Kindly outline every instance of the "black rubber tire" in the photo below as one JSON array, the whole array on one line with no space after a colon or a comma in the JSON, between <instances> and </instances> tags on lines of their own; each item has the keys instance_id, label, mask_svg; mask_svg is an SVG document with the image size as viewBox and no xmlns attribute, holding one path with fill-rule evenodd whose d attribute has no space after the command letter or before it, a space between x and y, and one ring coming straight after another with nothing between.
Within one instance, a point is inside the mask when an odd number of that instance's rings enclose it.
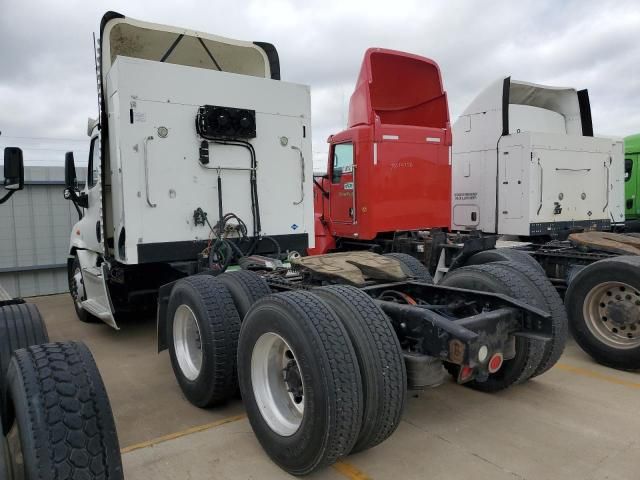
<instances>
[{"instance_id":1,"label":"black rubber tire","mask_svg":"<svg viewBox=\"0 0 640 480\"><path fill-rule=\"evenodd\" d=\"M399 425L406 400L407 384L406 372L400 343L389 319L367 294L357 288L350 286L327 286L312 291L327 303L339 317L348 334L356 353L363 383L364 404L362 425L358 439L351 452L358 452L374 447L389 437Z\"/></svg>"},{"instance_id":2,"label":"black rubber tire","mask_svg":"<svg viewBox=\"0 0 640 480\"><path fill-rule=\"evenodd\" d=\"M484 265L465 266L448 273L439 285L504 294L540 308L545 308L545 299L537 289L531 289L531 282L521 273L500 263L492 263ZM541 363L544 351L540 343L521 337L516 337L516 357L505 361L500 370L492 375L484 382L472 380L464 385L477 390L491 393L505 389L515 384L520 384L528 380L535 372ZM452 375L457 376L457 365L444 364Z\"/></svg>"},{"instance_id":3,"label":"black rubber tire","mask_svg":"<svg viewBox=\"0 0 640 480\"><path fill-rule=\"evenodd\" d=\"M71 296L76 314L79 320L85 323L101 323L100 319L88 312L78 304L76 300L75 293L75 287L73 283L73 276L76 269L80 268L80 264L77 255L74 255L74 259L70 271L68 271L68 284L70 295Z\"/></svg>"},{"instance_id":4,"label":"black rubber tire","mask_svg":"<svg viewBox=\"0 0 640 480\"><path fill-rule=\"evenodd\" d=\"M7 305L0 308L0 392L5 384L6 373L13 353L16 350L30 346L49 342L48 332L36 304L24 303L23 304ZM5 417L8 422L13 420L5 410L0 396L0 416Z\"/></svg>"},{"instance_id":5,"label":"black rubber tire","mask_svg":"<svg viewBox=\"0 0 640 480\"><path fill-rule=\"evenodd\" d=\"M25 478L31 480L100 479L119 480L124 478L117 434L109 400L99 372L89 349L83 343L65 342L33 346L16 351L9 367L5 395L7 402L15 410L15 420L19 430L25 469Z\"/></svg>"},{"instance_id":6,"label":"black rubber tire","mask_svg":"<svg viewBox=\"0 0 640 480\"><path fill-rule=\"evenodd\" d=\"M589 330L583 314L583 306L588 293L596 286L604 282L617 281L625 283L633 287L636 292L640 292L640 256L620 256L594 262L580 271L569 285L565 297L565 304L568 314L570 329L574 338L581 348L600 364L610 367L623 370L640 370L640 345L629 349L615 348L605 344L601 341ZM640 307L638 307L638 321L640 324ZM640 325L636 323L636 329Z\"/></svg>"},{"instance_id":7,"label":"black rubber tire","mask_svg":"<svg viewBox=\"0 0 640 480\"><path fill-rule=\"evenodd\" d=\"M390 253L384 254L384 256L393 258L399 262L403 271L406 275L424 283L433 284L433 279L428 269L416 258L408 254L393 252L395 253Z\"/></svg>"},{"instance_id":8,"label":"black rubber tire","mask_svg":"<svg viewBox=\"0 0 640 480\"><path fill-rule=\"evenodd\" d=\"M479 265L488 263L505 261L518 263L532 267L538 270L542 275L546 275L544 270L540 263L536 261L534 257L522 251L511 248L502 248L498 249L495 249L483 251L475 254L468 259L466 265Z\"/></svg>"},{"instance_id":9,"label":"black rubber tire","mask_svg":"<svg viewBox=\"0 0 640 480\"><path fill-rule=\"evenodd\" d=\"M9 470L10 460L9 453L7 445L6 438L2 432L0 432L0 480L8 480L11 478L9 474Z\"/></svg>"},{"instance_id":10,"label":"black rubber tire","mask_svg":"<svg viewBox=\"0 0 640 480\"><path fill-rule=\"evenodd\" d=\"M235 394L237 390L236 355L240 325L240 318L233 302L231 295L223 283L215 277L207 275L196 275L179 280L174 286L170 295L167 311L167 336L171 361L174 373L184 395L193 405L204 408L225 402ZM186 305L194 312L200 333L200 339L203 356L201 369L195 380L190 380L183 374L176 356L173 329L175 312L182 303Z\"/></svg>"},{"instance_id":11,"label":"black rubber tire","mask_svg":"<svg viewBox=\"0 0 640 480\"><path fill-rule=\"evenodd\" d=\"M522 273L531 283L531 288L536 289L543 295L545 302L545 310L551 314L552 330L552 338L547 342L542 342L544 351L542 361L532 376L532 378L544 373L554 366L560 358L565 348L568 337L568 320L566 310L562 300L558 292L548 278L536 268L526 264L517 262L497 262Z\"/></svg>"},{"instance_id":12,"label":"black rubber tire","mask_svg":"<svg viewBox=\"0 0 640 480\"><path fill-rule=\"evenodd\" d=\"M343 325L331 308L318 295L305 291L296 291L267 296L255 303L246 316L241 329L238 352L238 372L241 391L248 417L256 436L269 457L284 470L295 475L305 475L331 464L350 452L358 438L361 426L363 402L362 383L356 354ZM265 420L256 401L252 385L251 364L254 348L259 338L265 333L275 333L287 342L297 359L305 387L304 402L304 413L299 427L291 436L283 436L274 431Z\"/></svg>"},{"instance_id":13,"label":"black rubber tire","mask_svg":"<svg viewBox=\"0 0 640 480\"><path fill-rule=\"evenodd\" d=\"M225 273L216 277L219 280L228 288L241 320L243 319L253 304L259 299L272 293L269 286L263 277L254 272L246 270L240 270Z\"/></svg>"}]
</instances>

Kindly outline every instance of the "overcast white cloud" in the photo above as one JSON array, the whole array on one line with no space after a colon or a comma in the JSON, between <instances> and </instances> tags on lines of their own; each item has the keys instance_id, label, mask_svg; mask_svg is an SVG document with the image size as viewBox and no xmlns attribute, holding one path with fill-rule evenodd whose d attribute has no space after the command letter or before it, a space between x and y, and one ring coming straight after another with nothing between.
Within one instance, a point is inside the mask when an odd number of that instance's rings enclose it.
<instances>
[{"instance_id":1,"label":"overcast white cloud","mask_svg":"<svg viewBox=\"0 0 640 480\"><path fill-rule=\"evenodd\" d=\"M623 136L640 131L640 1L541 0L537 1L345 1L195 1L72 1L0 0L0 146L11 144L23 145L28 162L61 162L65 149L72 148L81 155L87 150L84 139L87 116L95 116L96 102L92 32L97 31L102 14L108 9L147 21L170 24L245 40L260 40L274 43L279 50L283 80L311 84L314 148L317 162L326 150L326 137L344 128L348 103L364 52L369 47L393 48L427 56L439 62L448 94L452 119L490 82L501 75L544 84L589 88L595 131L600 134Z\"/></svg>"}]
</instances>

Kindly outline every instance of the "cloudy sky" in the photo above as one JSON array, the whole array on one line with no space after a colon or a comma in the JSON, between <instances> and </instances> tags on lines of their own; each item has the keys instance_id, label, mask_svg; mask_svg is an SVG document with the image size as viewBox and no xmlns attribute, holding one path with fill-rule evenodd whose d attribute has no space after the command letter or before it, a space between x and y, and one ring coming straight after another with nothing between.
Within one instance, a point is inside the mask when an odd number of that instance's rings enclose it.
<instances>
[{"instance_id":1,"label":"cloudy sky","mask_svg":"<svg viewBox=\"0 0 640 480\"><path fill-rule=\"evenodd\" d=\"M183 0L179 2L155 1L74 1L0 0L0 147L19 144L25 148L25 159L32 164L61 163L66 149L75 149L78 160L86 154L86 118L97 114L92 37L105 10L113 10L138 19L184 27L239 39L269 41L279 49L282 79L312 86L314 156L318 162L326 151L326 137L345 127L348 102L366 47L394 48L430 57L440 64L453 120L485 85L502 75L543 84L589 88L596 134L622 136L640 132L640 1L541 0L535 1L350 1L346 0L298 1L241 1Z\"/></svg>"}]
</instances>

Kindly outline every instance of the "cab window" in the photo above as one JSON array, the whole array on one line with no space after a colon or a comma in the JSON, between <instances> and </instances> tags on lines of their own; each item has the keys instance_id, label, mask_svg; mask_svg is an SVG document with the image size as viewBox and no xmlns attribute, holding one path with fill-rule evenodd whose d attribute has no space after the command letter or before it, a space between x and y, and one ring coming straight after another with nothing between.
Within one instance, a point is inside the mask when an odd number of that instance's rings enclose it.
<instances>
[{"instance_id":1,"label":"cab window","mask_svg":"<svg viewBox=\"0 0 640 480\"><path fill-rule=\"evenodd\" d=\"M334 145L333 156L332 183L339 183L341 177L343 173L351 173L353 165L354 151L352 143L343 143Z\"/></svg>"},{"instance_id":2,"label":"cab window","mask_svg":"<svg viewBox=\"0 0 640 480\"><path fill-rule=\"evenodd\" d=\"M98 180L99 174L99 153L98 136L92 139L90 146L88 167L87 174L87 185L89 189L95 186Z\"/></svg>"},{"instance_id":3,"label":"cab window","mask_svg":"<svg viewBox=\"0 0 640 480\"><path fill-rule=\"evenodd\" d=\"M633 160L629 158L625 158L625 181L629 181L630 180L632 176L633 164Z\"/></svg>"}]
</instances>

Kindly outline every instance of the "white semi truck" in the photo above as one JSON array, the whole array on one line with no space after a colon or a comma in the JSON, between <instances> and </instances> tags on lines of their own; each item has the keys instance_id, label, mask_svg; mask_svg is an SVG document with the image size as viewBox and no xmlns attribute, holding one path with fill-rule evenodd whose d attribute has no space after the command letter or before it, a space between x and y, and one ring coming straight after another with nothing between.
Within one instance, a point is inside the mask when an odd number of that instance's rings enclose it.
<instances>
[{"instance_id":1,"label":"white semi truck","mask_svg":"<svg viewBox=\"0 0 640 480\"><path fill-rule=\"evenodd\" d=\"M637 237L612 232L623 228L625 217L624 192L625 170L622 139L594 137L588 90L545 86L504 77L491 84L474 99L455 123L453 129L452 170L452 231L479 231L485 234L496 234L510 241L508 245L530 252L554 284L564 295L568 317L574 337L583 349L600 363L616 368L634 370L640 369L640 242ZM505 259L504 251L494 250L473 256L466 263L480 263Z\"/></svg>"},{"instance_id":2,"label":"white semi truck","mask_svg":"<svg viewBox=\"0 0 640 480\"><path fill-rule=\"evenodd\" d=\"M209 407L235 397L239 387L254 432L270 457L289 473L308 474L354 451L366 450L384 441L398 427L408 389L421 389L441 384L445 366L458 383L491 393L526 381L552 367L564 349L566 320L552 304L554 299L533 283L539 274L509 263L460 268L435 287L426 268L406 254L384 256L362 251L299 257L314 241L309 87L280 81L278 53L271 44L233 40L193 31L142 22L109 11L102 20L98 56L99 120L90 122L91 150L85 190L77 191L72 154L66 157L66 195L84 215L72 231L69 255L70 290L81 321L102 320L117 329L119 315L145 307L157 310L158 350L168 349L175 376L186 398L197 407Z\"/></svg>"},{"instance_id":3,"label":"white semi truck","mask_svg":"<svg viewBox=\"0 0 640 480\"><path fill-rule=\"evenodd\" d=\"M453 178L452 230L475 230L509 236L554 238L576 228L606 230L624 222L624 169L623 144L621 140L594 136L587 91L533 84L505 77L491 84L472 101L453 126L452 172Z\"/></svg>"}]
</instances>

